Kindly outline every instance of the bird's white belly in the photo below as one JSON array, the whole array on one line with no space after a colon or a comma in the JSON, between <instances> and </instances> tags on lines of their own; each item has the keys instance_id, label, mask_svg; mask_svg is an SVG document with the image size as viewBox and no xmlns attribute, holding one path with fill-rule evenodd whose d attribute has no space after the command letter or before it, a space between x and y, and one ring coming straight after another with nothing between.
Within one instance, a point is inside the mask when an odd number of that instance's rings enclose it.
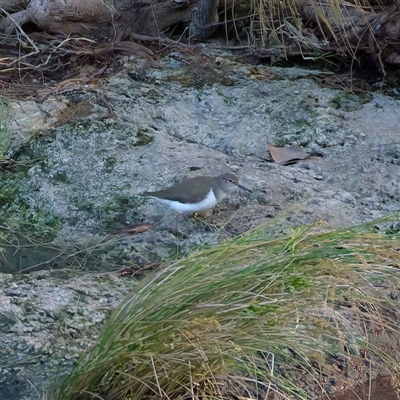
<instances>
[{"instance_id":1,"label":"bird's white belly","mask_svg":"<svg viewBox=\"0 0 400 400\"><path fill-rule=\"evenodd\" d=\"M187 213L203 211L209 209L213 207L217 204L217 200L212 189L211 188L207 196L203 200L198 203L182 203L175 201L165 199L155 198L160 202L167 205L171 208L179 213Z\"/></svg>"}]
</instances>

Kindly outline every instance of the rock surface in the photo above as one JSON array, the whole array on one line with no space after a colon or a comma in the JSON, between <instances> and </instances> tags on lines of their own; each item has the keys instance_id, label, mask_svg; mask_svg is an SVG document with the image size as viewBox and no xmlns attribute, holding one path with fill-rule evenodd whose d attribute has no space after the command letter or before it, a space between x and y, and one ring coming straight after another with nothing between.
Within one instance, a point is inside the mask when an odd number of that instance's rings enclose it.
<instances>
[{"instance_id":1,"label":"rock surface","mask_svg":"<svg viewBox=\"0 0 400 400\"><path fill-rule=\"evenodd\" d=\"M0 211L4 233L22 246L3 251L0 280L0 357L3 362L0 377L0 399L36 399L56 376L68 370L78 355L92 344L107 315L133 287L136 280L119 277L114 271L126 266L161 262L175 255L178 249L183 255L195 246L210 244L272 221L275 233L284 233L297 226L322 220L331 225L343 227L370 221L400 208L400 145L396 144L400 133L400 101L380 94L364 98L321 86L312 77L321 73L297 68L287 69L239 64L227 53L221 54L217 65L209 55L206 69L186 62L183 55L177 52L160 61L159 69L146 68L134 59L126 59L122 71L112 74L99 85L91 85L51 96L41 102L10 101L9 132L12 136L10 154L22 164L35 159L26 169L2 173L3 188ZM233 171L254 193L238 192L220 203L205 219L222 228L216 231L187 217L180 217L177 235L174 216L165 216L165 207L156 202L136 195L146 190L158 190L184 178L199 175L216 175ZM296 143L319 155L285 167L273 164L268 152L267 142L280 146ZM123 234L132 225L158 222L162 222L148 231L135 235ZM32 240L37 244L32 252Z\"/></svg>"},{"instance_id":2,"label":"rock surface","mask_svg":"<svg viewBox=\"0 0 400 400\"><path fill-rule=\"evenodd\" d=\"M1 333L0 357L2 361L0 377L0 399L29 399L40 398L37 393L43 393L54 380L62 379L63 374L69 371L80 354L94 344L103 322L109 314L134 287L138 280L122 279L111 274L81 274L71 271L43 271L22 275L0 274L0 299L1 303L0 316Z\"/></svg>"}]
</instances>

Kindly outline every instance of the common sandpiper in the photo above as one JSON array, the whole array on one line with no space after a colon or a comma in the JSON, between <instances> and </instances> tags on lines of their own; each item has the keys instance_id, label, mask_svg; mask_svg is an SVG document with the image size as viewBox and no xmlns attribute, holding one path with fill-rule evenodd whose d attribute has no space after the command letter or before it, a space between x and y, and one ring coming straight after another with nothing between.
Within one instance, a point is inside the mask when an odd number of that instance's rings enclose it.
<instances>
[{"instance_id":1,"label":"common sandpiper","mask_svg":"<svg viewBox=\"0 0 400 400\"><path fill-rule=\"evenodd\" d=\"M238 177L231 173L225 173L215 177L209 176L201 176L188 179L176 184L169 188L164 190L151 192L147 191L140 195L154 198L164 204L168 205L170 208L179 213L193 213L207 210L213 207L219 202L226 197L226 195L237 187L248 192L252 193L251 190L239 184Z\"/></svg>"}]
</instances>

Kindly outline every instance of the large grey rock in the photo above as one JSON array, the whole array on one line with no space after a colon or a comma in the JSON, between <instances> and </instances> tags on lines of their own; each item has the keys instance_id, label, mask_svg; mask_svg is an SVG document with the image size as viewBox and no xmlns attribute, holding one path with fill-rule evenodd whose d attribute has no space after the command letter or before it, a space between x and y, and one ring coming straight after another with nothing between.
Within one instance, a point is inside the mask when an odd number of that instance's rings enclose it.
<instances>
[{"instance_id":1,"label":"large grey rock","mask_svg":"<svg viewBox=\"0 0 400 400\"><path fill-rule=\"evenodd\" d=\"M248 66L227 61L220 66L209 66L209 74L199 79L200 71L187 69L181 54L177 53L163 60L160 69L150 69L127 58L123 71L110 76L101 86L90 86L45 99L41 105L26 101L10 101L9 132L12 136L10 152L21 163L35 159L32 167L2 174L1 229L9 242L19 246L4 249L1 267L3 272L30 271L52 267L52 272L34 272L28 275L0 275L0 356L3 368L0 377L0 399L35 399L57 375L70 370L77 355L92 344L106 316L132 287L134 280L123 280L114 273L123 266L163 261L176 254L177 248L183 254L195 246L214 243L275 219L271 227L271 235L284 233L297 226L322 220L334 226L349 226L368 221L400 208L400 148L397 144L400 131L399 101L379 94L364 99L320 86L310 78L319 71L258 67L257 74ZM183 178L233 171L254 194L239 192L224 200L207 219L224 228L216 232L186 217L179 218L180 234L176 233L174 216L167 217L150 231L135 235L124 234L127 226L160 220L165 214L165 208L157 202L137 195L145 190L161 189ZM310 158L289 166L279 166L271 162L267 142L280 146L296 143L324 156ZM68 266L72 270L84 270L78 275L57 271Z\"/></svg>"}]
</instances>

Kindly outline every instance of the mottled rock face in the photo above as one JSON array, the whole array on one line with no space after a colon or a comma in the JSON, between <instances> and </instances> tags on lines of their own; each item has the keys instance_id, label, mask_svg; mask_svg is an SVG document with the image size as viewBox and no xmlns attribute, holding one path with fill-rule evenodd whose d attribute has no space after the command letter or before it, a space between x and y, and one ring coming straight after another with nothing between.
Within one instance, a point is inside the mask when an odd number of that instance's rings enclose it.
<instances>
[{"instance_id":1,"label":"mottled rock face","mask_svg":"<svg viewBox=\"0 0 400 400\"><path fill-rule=\"evenodd\" d=\"M162 69L140 68L140 74L133 74L138 67L135 62L126 60L125 70L103 82L101 97L96 86L51 97L39 104L32 101L11 101L9 116L11 143L9 151L21 163L36 160L28 167L1 173L2 189L0 195L0 219L8 242L21 247L1 253L2 272L28 272L49 267L88 271L114 271L127 263L141 265L166 259L176 253L177 246L184 252L198 245L212 244L267 222L284 211L288 213L273 225L272 234L286 232L295 227L321 220L336 226L348 226L367 221L400 208L399 159L400 150L396 143L400 134L398 103L380 95L366 101L339 91L320 87L315 81L301 77L311 75L307 70L259 67L257 75L249 66L232 63L226 54L218 55L227 61L204 74L202 84L194 86L200 70L190 72L177 53L161 61ZM78 354L92 343L107 313L118 304L133 283L110 275L56 276L63 273L55 271L22 276L0 275L0 357L5 364L0 380L0 399L36 398L28 380L40 391L49 383L57 370L68 371ZM178 220L178 235L174 216L166 214L164 206L136 195L146 190L167 187L182 179L199 175L216 175L232 171L253 193L239 191L223 200L206 220L223 228L216 234L206 225L185 216ZM280 146L296 143L323 155L283 167L272 163L267 150L267 142ZM155 228L135 235L127 235L130 226L161 221ZM272 73L281 79L272 82L266 78ZM210 54L210 65L216 54ZM31 242L37 244L32 252Z\"/></svg>"},{"instance_id":2,"label":"mottled rock face","mask_svg":"<svg viewBox=\"0 0 400 400\"><path fill-rule=\"evenodd\" d=\"M316 82L301 77L311 71L260 67L256 80L246 77L256 73L250 67L226 62L203 75L209 84L197 89L189 86L188 70L180 67L178 54L174 54L163 60L164 69L152 69L126 61L127 71L140 69L142 78L131 79L132 73L121 72L109 78L104 90L113 113L93 90L72 92L48 98L38 105L32 101L10 102L9 122L12 139L10 154L18 153L18 162L38 160L17 174L7 173L2 175L1 217L13 227L16 219L25 223L23 233L45 244L39 251L46 253L46 243L56 241L52 254L31 253L22 246L16 255L12 249L1 267L4 272L12 272L12 265L17 265L20 271L46 262L53 268L63 267L63 260L56 256L59 248L68 255L89 246L93 257L68 259L68 266L98 270L125 263L133 258L138 263L159 261L175 253L177 244L183 251L202 243L208 243L240 233L268 221L279 213L301 202L303 206L292 212L285 223L295 226L321 219L336 226L360 223L399 208L398 148L384 143L394 143L399 132L396 106L380 95L369 101L334 90L320 87ZM230 171L236 174L242 184L253 190L253 194L240 191L221 202L213 212L210 222L221 226L233 218L217 236L205 225L188 218L179 218L178 225L183 234L177 237L174 217L166 216L157 228L123 240L103 239L110 234L118 234L134 225L159 222L167 212L164 206L136 195L145 191L168 187L186 178L201 175L216 175ZM325 157L315 157L284 167L271 163L267 142L280 146L298 143L309 152L317 152ZM261 78L272 73L285 79L273 81ZM28 243L23 236L9 239L24 245ZM277 231L287 231L288 227L278 226Z\"/></svg>"},{"instance_id":3,"label":"mottled rock face","mask_svg":"<svg viewBox=\"0 0 400 400\"><path fill-rule=\"evenodd\" d=\"M44 271L25 275L0 274L0 299L2 306L0 312L0 357L2 361L2 372L0 376L0 399L34 399L32 384L40 392L49 385L56 375L60 377L70 369L83 350L92 346L107 317L129 291L133 289L137 281L120 277L116 274L98 274L89 276L72 271L64 271L48 272Z\"/></svg>"}]
</instances>

